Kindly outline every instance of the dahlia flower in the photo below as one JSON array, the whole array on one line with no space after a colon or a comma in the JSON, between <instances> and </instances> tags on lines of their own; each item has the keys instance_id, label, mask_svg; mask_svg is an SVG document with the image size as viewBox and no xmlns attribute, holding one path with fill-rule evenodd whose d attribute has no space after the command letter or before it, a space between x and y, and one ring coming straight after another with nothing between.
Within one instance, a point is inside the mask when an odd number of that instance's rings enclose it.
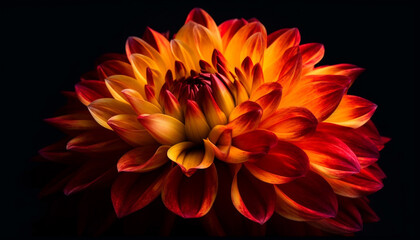
<instances>
[{"instance_id":1,"label":"dahlia flower","mask_svg":"<svg viewBox=\"0 0 420 240\"><path fill-rule=\"evenodd\" d=\"M217 25L207 12L197 8L190 12L184 24L172 39L147 27L143 38L129 37L125 46L126 54L106 54L98 60L96 70L83 75L74 92L66 92L72 103L64 110L66 114L45 120L67 133L69 138L40 150L40 155L46 159L66 164L75 170L58 177L42 194L47 194L61 188L68 195L99 185L110 185L110 195L115 213L120 218L142 209L158 198L169 211L183 218L206 218L205 222L214 234L231 234L244 220L264 225L274 216L281 216L279 228L298 222L335 234L350 234L362 229L363 222L377 221L378 217L369 206L366 196L381 189L384 174L377 164L379 153L388 139L380 136L370 119L377 106L364 98L347 94L348 89L363 69L351 64L340 64L314 67L324 56L324 45L317 43L300 44L300 34L297 28L284 28L269 34L259 20L232 19Z\"/></svg>"}]
</instances>

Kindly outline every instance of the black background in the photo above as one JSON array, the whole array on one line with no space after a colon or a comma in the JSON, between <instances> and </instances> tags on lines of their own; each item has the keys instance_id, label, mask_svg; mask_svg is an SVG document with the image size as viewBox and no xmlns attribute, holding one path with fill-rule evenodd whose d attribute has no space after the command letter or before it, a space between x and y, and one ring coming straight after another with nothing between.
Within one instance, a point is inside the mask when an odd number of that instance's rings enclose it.
<instances>
[{"instance_id":1,"label":"black background","mask_svg":"<svg viewBox=\"0 0 420 240\"><path fill-rule=\"evenodd\" d=\"M416 4L408 1L306 1L203 1L156 1L89 1L16 1L2 6L0 11L1 53L2 138L2 178L4 187L1 193L4 211L3 218L7 224L2 226L2 235L28 237L37 230L31 225L43 216L45 209L35 195L39 190L33 183L32 172L37 165L29 161L39 149L59 139L61 135L43 122L43 118L52 117L55 110L65 102L59 92L63 90L72 90L80 75L92 69L96 57L109 52L124 52L125 39L129 36L141 36L147 25L158 31L170 30L171 34L181 27L189 11L194 7L201 7L211 14L218 24L227 19L257 17L266 27L268 32L287 27L298 27L302 36L302 43L315 42L323 43L326 49L325 57L320 64L352 63L366 69L351 88L349 93L369 99L379 106L373 118L381 134L393 138L381 153L379 163L387 175L384 188L371 196L371 205L381 218L381 222L365 225L359 236L415 236L417 221L418 160L418 103L418 39L415 35L419 30Z\"/></svg>"}]
</instances>

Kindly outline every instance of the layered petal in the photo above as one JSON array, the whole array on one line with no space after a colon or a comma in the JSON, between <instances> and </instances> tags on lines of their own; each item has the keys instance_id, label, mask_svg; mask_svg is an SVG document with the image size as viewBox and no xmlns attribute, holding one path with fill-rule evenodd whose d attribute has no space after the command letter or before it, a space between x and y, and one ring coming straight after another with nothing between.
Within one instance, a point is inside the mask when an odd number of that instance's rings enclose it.
<instances>
[{"instance_id":1,"label":"layered petal","mask_svg":"<svg viewBox=\"0 0 420 240\"><path fill-rule=\"evenodd\" d=\"M107 121L112 117L116 115L123 114L135 114L132 108L127 104L119 101L112 98L103 98L95 100L88 105L88 109L94 119L103 127L111 130L112 128L108 125Z\"/></svg>"},{"instance_id":2,"label":"layered petal","mask_svg":"<svg viewBox=\"0 0 420 240\"><path fill-rule=\"evenodd\" d=\"M358 128L365 124L371 117L374 113L377 107L377 105L363 98L357 96L349 95L344 95L340 103L337 108L325 121L326 122L337 124L343 126L354 128Z\"/></svg>"},{"instance_id":3,"label":"layered petal","mask_svg":"<svg viewBox=\"0 0 420 240\"><path fill-rule=\"evenodd\" d=\"M154 139L149 133L138 121L136 115L128 114L120 114L112 117L107 122L114 132L118 134L124 141L133 146L138 146L157 143Z\"/></svg>"},{"instance_id":4,"label":"layered petal","mask_svg":"<svg viewBox=\"0 0 420 240\"><path fill-rule=\"evenodd\" d=\"M211 88L207 86L205 86L201 89L203 89L203 94L202 107L208 123L210 128L212 128L217 125L222 125L227 123L227 119L225 114L219 107L211 92Z\"/></svg>"},{"instance_id":5,"label":"layered petal","mask_svg":"<svg viewBox=\"0 0 420 240\"><path fill-rule=\"evenodd\" d=\"M244 132L249 131L256 129L260 121L263 114L263 110L256 102L247 101L240 104L234 108L229 117L229 122L228 126L232 129L232 136L236 136Z\"/></svg>"},{"instance_id":6,"label":"layered petal","mask_svg":"<svg viewBox=\"0 0 420 240\"><path fill-rule=\"evenodd\" d=\"M288 140L295 140L307 135L309 136L314 133L317 126L318 122L314 115L310 111L305 108L297 107L291 107L287 108L281 108L276 111L260 123L259 127L265 129L269 130L276 134L279 139Z\"/></svg>"},{"instance_id":7,"label":"layered petal","mask_svg":"<svg viewBox=\"0 0 420 240\"><path fill-rule=\"evenodd\" d=\"M88 112L80 112L80 113L76 113L68 114L56 117L45 119L44 121L64 131L83 131L97 129L100 127Z\"/></svg>"},{"instance_id":8,"label":"layered petal","mask_svg":"<svg viewBox=\"0 0 420 240\"><path fill-rule=\"evenodd\" d=\"M125 75L130 77L134 77L134 74L132 68L130 64L124 61L118 60L112 59L114 60L110 60L103 62L97 66L97 70L98 74L100 80L104 80L109 77L113 75Z\"/></svg>"},{"instance_id":9,"label":"layered petal","mask_svg":"<svg viewBox=\"0 0 420 240\"><path fill-rule=\"evenodd\" d=\"M311 221L334 217L336 216L338 209L338 204L336 196L331 187L323 178L314 172L308 171L305 176L296 179L288 183L276 185L275 187L277 199L276 202L276 207L275 211L284 217L296 221Z\"/></svg>"},{"instance_id":10,"label":"layered petal","mask_svg":"<svg viewBox=\"0 0 420 240\"><path fill-rule=\"evenodd\" d=\"M279 83L273 82L269 83L265 83L261 85L251 94L250 101L254 101L255 102L262 107L263 110L263 114L262 119L264 119L275 111L278 107L279 106L282 94L282 87Z\"/></svg>"},{"instance_id":11,"label":"layered petal","mask_svg":"<svg viewBox=\"0 0 420 240\"><path fill-rule=\"evenodd\" d=\"M228 89L220 79L214 75L211 75L211 86L213 94L213 96L217 104L227 117L228 117L233 109L234 109L235 105L234 99Z\"/></svg>"},{"instance_id":12,"label":"layered petal","mask_svg":"<svg viewBox=\"0 0 420 240\"><path fill-rule=\"evenodd\" d=\"M352 64L335 64L337 65L332 65L320 66L314 69L314 70L309 73L312 75L341 75L349 77L351 80L350 84L349 82L349 87L353 83L358 76L364 71L364 69Z\"/></svg>"},{"instance_id":13,"label":"layered petal","mask_svg":"<svg viewBox=\"0 0 420 240\"><path fill-rule=\"evenodd\" d=\"M359 172L361 168L357 157L349 147L339 139L327 133L315 132L312 136L301 141L293 142L299 147L308 155L311 166L314 171L324 176L327 176L331 178L342 178Z\"/></svg>"},{"instance_id":14,"label":"layered petal","mask_svg":"<svg viewBox=\"0 0 420 240\"><path fill-rule=\"evenodd\" d=\"M305 175L309 168L309 163L307 155L301 149L290 143L283 141L277 141L276 145L272 146L268 153L262 157L255 159L254 161L246 162L245 166L254 176L262 181L273 184L282 184L288 182Z\"/></svg>"},{"instance_id":15,"label":"layered petal","mask_svg":"<svg viewBox=\"0 0 420 240\"><path fill-rule=\"evenodd\" d=\"M255 178L246 168L242 167L243 168L237 169L233 179L231 191L231 197L233 204L238 211L244 216L249 219L262 225L263 224L270 219L274 211L275 203L275 193L273 185L263 182Z\"/></svg>"},{"instance_id":16,"label":"layered petal","mask_svg":"<svg viewBox=\"0 0 420 240\"><path fill-rule=\"evenodd\" d=\"M160 167L169 161L167 156L167 152L170 146L164 145L160 146L154 145L147 145L145 146L141 146L133 149L124 154L119 160L117 166L119 172L135 172L140 173L147 172L151 171Z\"/></svg>"},{"instance_id":17,"label":"layered petal","mask_svg":"<svg viewBox=\"0 0 420 240\"><path fill-rule=\"evenodd\" d=\"M143 114L138 117L138 120L147 131L160 143L166 145L172 145L183 141L186 139L185 128L184 124L175 118L167 115L157 113L155 114Z\"/></svg>"},{"instance_id":18,"label":"layered petal","mask_svg":"<svg viewBox=\"0 0 420 240\"><path fill-rule=\"evenodd\" d=\"M125 89L121 91L134 111L137 115L145 114L149 114L160 113L162 112L160 108L154 104L148 101L146 101L138 91L131 89Z\"/></svg>"},{"instance_id":19,"label":"layered petal","mask_svg":"<svg viewBox=\"0 0 420 240\"><path fill-rule=\"evenodd\" d=\"M198 8L194 8L194 9L190 11L185 22L186 25L188 22L192 21L201 25L208 29L212 34L216 41L221 42L220 35L218 28L218 27L213 19L207 12L202 9Z\"/></svg>"},{"instance_id":20,"label":"layered petal","mask_svg":"<svg viewBox=\"0 0 420 240\"><path fill-rule=\"evenodd\" d=\"M167 208L174 213L184 218L197 218L206 215L212 206L217 194L218 182L216 167L212 164L209 168L203 170L199 170L193 175L189 177L184 175L180 167L174 167L167 176L162 191L162 201Z\"/></svg>"},{"instance_id":21,"label":"layered petal","mask_svg":"<svg viewBox=\"0 0 420 240\"><path fill-rule=\"evenodd\" d=\"M127 148L129 146L125 142L120 139L117 135L112 132L101 130L95 130L91 131L88 131L80 134L75 137L68 142L66 146L66 149L71 151L91 153L106 152L111 152Z\"/></svg>"},{"instance_id":22,"label":"layered petal","mask_svg":"<svg viewBox=\"0 0 420 240\"><path fill-rule=\"evenodd\" d=\"M185 116L185 130L187 138L192 141L196 142L200 142L207 137L209 132L210 132L210 128L207 123L206 118L202 112L201 112L200 108L196 102L191 100L187 100Z\"/></svg>"},{"instance_id":23,"label":"layered petal","mask_svg":"<svg viewBox=\"0 0 420 240\"><path fill-rule=\"evenodd\" d=\"M316 64L323 58L325 51L323 44L317 43L306 43L308 44L303 44L299 46L302 58L302 74L304 74L313 70L315 64Z\"/></svg>"},{"instance_id":24,"label":"layered petal","mask_svg":"<svg viewBox=\"0 0 420 240\"><path fill-rule=\"evenodd\" d=\"M80 82L75 85L75 90L78 98L83 104L87 106L92 102L98 99L103 98L111 98L112 96L108 90L104 82L103 81L91 80L86 80Z\"/></svg>"},{"instance_id":25,"label":"layered petal","mask_svg":"<svg viewBox=\"0 0 420 240\"><path fill-rule=\"evenodd\" d=\"M137 173L120 173L111 188L111 197L115 212L120 218L139 210L146 206L161 194L161 190L163 186L164 180L168 172L168 167L159 171L158 170L146 173L139 174Z\"/></svg>"},{"instance_id":26,"label":"layered petal","mask_svg":"<svg viewBox=\"0 0 420 240\"><path fill-rule=\"evenodd\" d=\"M221 24L220 24L218 28L222 38L223 50L225 50L228 44L237 31L246 24L247 24L247 21L244 19L232 19L226 21Z\"/></svg>"},{"instance_id":27,"label":"layered petal","mask_svg":"<svg viewBox=\"0 0 420 240\"><path fill-rule=\"evenodd\" d=\"M144 96L144 84L136 79L135 78L123 75L114 75L107 77L105 80L106 85L109 91L115 99L127 103L129 102L127 96L121 92L123 91L121 90L127 89L131 89L138 92L138 93L142 93Z\"/></svg>"}]
</instances>

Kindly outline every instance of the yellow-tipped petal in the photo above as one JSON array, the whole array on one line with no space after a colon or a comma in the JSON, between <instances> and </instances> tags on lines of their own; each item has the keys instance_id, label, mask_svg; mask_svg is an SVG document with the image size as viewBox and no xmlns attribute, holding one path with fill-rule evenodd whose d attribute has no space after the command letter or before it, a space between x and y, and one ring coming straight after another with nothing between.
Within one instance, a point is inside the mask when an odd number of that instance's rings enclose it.
<instances>
[{"instance_id":1,"label":"yellow-tipped petal","mask_svg":"<svg viewBox=\"0 0 420 240\"><path fill-rule=\"evenodd\" d=\"M123 75L113 75L104 80L108 89L114 98L118 100L123 102L128 103L128 99L127 98L121 91L125 89L132 89L140 93L145 91L144 90L144 84L140 81L131 77Z\"/></svg>"},{"instance_id":2,"label":"yellow-tipped petal","mask_svg":"<svg viewBox=\"0 0 420 240\"><path fill-rule=\"evenodd\" d=\"M203 89L204 95L202 104L203 106L203 110L206 117L208 123L211 128L212 128L217 125L222 125L227 123L227 120L226 116L217 104L211 93L211 91L210 87L204 85Z\"/></svg>"},{"instance_id":3,"label":"yellow-tipped petal","mask_svg":"<svg viewBox=\"0 0 420 240\"><path fill-rule=\"evenodd\" d=\"M161 71L166 71L167 69L163 60L158 51L153 48L152 46L142 39L137 37L129 37L126 42L126 47L127 57L130 58L132 54L140 54L146 56L154 61L157 65Z\"/></svg>"},{"instance_id":4,"label":"yellow-tipped petal","mask_svg":"<svg viewBox=\"0 0 420 240\"><path fill-rule=\"evenodd\" d=\"M152 71L153 77L154 80L162 84L164 83L164 77L162 73L158 70L158 67L155 61L149 57L144 55L135 53L131 55L129 59L132 65L134 73L136 77L143 85L147 84L147 69L149 69Z\"/></svg>"},{"instance_id":5,"label":"yellow-tipped petal","mask_svg":"<svg viewBox=\"0 0 420 240\"><path fill-rule=\"evenodd\" d=\"M143 99L143 98L140 94L140 93L132 89L123 89L122 92L134 110L137 114L137 115L146 114L161 113L161 110L153 104Z\"/></svg>"},{"instance_id":6,"label":"yellow-tipped petal","mask_svg":"<svg viewBox=\"0 0 420 240\"><path fill-rule=\"evenodd\" d=\"M177 39L173 39L170 43L171 50L173 55L174 55L175 59L183 63L186 68L187 72L187 74L189 74L190 70L194 70L198 72L200 70L199 61L199 60L193 50L187 44L182 41Z\"/></svg>"},{"instance_id":7,"label":"yellow-tipped petal","mask_svg":"<svg viewBox=\"0 0 420 240\"><path fill-rule=\"evenodd\" d=\"M186 135L188 139L194 142L201 142L202 140L203 139L207 137L210 130L205 117L203 113L201 112L200 108L196 102L187 99L187 103L185 117L185 129Z\"/></svg>"},{"instance_id":8,"label":"yellow-tipped petal","mask_svg":"<svg viewBox=\"0 0 420 240\"><path fill-rule=\"evenodd\" d=\"M213 75L211 75L211 86L213 91L213 95L218 105L225 114L228 117L235 106L234 100L230 92L223 83L223 82Z\"/></svg>"},{"instance_id":9,"label":"yellow-tipped petal","mask_svg":"<svg viewBox=\"0 0 420 240\"><path fill-rule=\"evenodd\" d=\"M119 114L135 114L135 113L131 107L131 106L127 104L111 98L102 98L96 100L92 102L88 105L88 109L95 120L102 126L108 129L112 130L112 128L108 125L107 121L112 117Z\"/></svg>"},{"instance_id":10,"label":"yellow-tipped petal","mask_svg":"<svg viewBox=\"0 0 420 240\"><path fill-rule=\"evenodd\" d=\"M181 107L177 99L176 98L170 91L166 90L160 93L163 100L163 103L165 114L169 115L176 118L182 122L184 121L184 118Z\"/></svg>"},{"instance_id":11,"label":"yellow-tipped petal","mask_svg":"<svg viewBox=\"0 0 420 240\"><path fill-rule=\"evenodd\" d=\"M148 132L160 143L166 145L172 145L184 141L186 138L185 132L185 128L184 124L175 118L167 115L157 113L155 114L143 114L138 117L139 122L143 125Z\"/></svg>"}]
</instances>

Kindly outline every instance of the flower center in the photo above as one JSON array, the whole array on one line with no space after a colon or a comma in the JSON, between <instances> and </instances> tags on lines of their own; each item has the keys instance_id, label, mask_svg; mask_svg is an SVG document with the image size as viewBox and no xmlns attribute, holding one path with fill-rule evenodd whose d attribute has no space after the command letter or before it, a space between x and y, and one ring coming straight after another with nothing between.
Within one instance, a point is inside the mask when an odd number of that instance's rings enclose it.
<instances>
[{"instance_id":1,"label":"flower center","mask_svg":"<svg viewBox=\"0 0 420 240\"><path fill-rule=\"evenodd\" d=\"M209 86L210 88L211 83L210 78L210 74L206 73L197 73L193 72L190 77L175 80L171 92L177 97L179 102L183 104L188 100L193 100L199 103L202 95L200 90L205 86Z\"/></svg>"}]
</instances>

